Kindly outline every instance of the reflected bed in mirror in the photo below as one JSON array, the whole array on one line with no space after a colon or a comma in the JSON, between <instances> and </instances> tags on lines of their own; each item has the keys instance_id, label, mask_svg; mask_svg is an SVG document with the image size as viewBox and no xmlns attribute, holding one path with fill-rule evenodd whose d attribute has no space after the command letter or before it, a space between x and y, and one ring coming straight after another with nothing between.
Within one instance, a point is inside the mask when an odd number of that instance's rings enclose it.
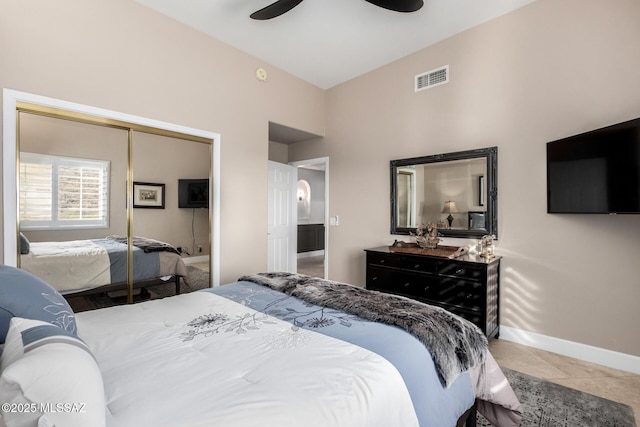
<instances>
[{"instance_id":1,"label":"reflected bed in mirror","mask_svg":"<svg viewBox=\"0 0 640 427\"><path fill-rule=\"evenodd\" d=\"M436 223L441 236L452 237L478 238L488 234L497 237L497 146L480 149L395 160L390 161L391 189L391 234L408 234L422 224L430 222Z\"/></svg>"}]
</instances>

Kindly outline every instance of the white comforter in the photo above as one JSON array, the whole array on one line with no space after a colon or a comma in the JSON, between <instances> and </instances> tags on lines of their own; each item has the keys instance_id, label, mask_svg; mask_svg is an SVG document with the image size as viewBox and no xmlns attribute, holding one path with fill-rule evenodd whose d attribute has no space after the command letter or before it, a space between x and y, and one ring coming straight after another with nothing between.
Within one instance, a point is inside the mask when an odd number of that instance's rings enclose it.
<instances>
[{"instance_id":1,"label":"white comforter","mask_svg":"<svg viewBox=\"0 0 640 427\"><path fill-rule=\"evenodd\" d=\"M110 283L111 278L110 269L110 259L105 248L88 240L76 240L63 242L31 242L29 254L21 255L21 267L44 280L60 292L86 288L92 288Z\"/></svg>"},{"instance_id":2,"label":"white comforter","mask_svg":"<svg viewBox=\"0 0 640 427\"><path fill-rule=\"evenodd\" d=\"M108 426L319 426L416 426L418 422L407 390L398 371L385 359L367 350L324 335L293 327L290 323L273 318L211 293L197 292L140 304L116 307L77 314L78 334L91 348L102 372L105 387ZM220 328L198 328L206 323L220 325Z\"/></svg>"}]
</instances>

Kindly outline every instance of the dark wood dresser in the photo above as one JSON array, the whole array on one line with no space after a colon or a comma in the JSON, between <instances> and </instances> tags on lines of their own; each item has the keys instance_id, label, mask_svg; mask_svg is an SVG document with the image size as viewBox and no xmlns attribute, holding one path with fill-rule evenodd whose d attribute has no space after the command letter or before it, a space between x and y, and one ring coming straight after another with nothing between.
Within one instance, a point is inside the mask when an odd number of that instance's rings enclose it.
<instances>
[{"instance_id":1,"label":"dark wood dresser","mask_svg":"<svg viewBox=\"0 0 640 427\"><path fill-rule=\"evenodd\" d=\"M384 246L366 250L366 288L400 295L444 308L476 324L487 337L499 337L499 300L500 256L487 260L479 256L466 254L454 259L430 256L411 252L398 248Z\"/></svg>"}]
</instances>

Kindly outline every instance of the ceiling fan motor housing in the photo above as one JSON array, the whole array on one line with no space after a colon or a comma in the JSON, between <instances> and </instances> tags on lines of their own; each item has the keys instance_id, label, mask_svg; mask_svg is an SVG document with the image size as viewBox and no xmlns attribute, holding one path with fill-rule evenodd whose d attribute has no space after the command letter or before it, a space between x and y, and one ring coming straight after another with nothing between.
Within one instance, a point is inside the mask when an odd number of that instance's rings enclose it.
<instances>
[{"instance_id":1,"label":"ceiling fan motor housing","mask_svg":"<svg viewBox=\"0 0 640 427\"><path fill-rule=\"evenodd\" d=\"M250 18L257 20L266 20L275 18L289 11L302 2L302 0L279 0L251 14ZM424 3L423 0L364 0L370 3L383 8L394 11L407 13L416 11L422 8Z\"/></svg>"}]
</instances>

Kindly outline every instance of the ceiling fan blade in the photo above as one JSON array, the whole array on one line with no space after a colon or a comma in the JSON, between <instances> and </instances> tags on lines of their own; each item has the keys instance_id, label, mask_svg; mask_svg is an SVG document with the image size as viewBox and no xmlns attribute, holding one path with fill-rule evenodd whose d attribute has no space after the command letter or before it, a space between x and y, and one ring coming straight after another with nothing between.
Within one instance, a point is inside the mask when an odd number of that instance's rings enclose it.
<instances>
[{"instance_id":1,"label":"ceiling fan blade","mask_svg":"<svg viewBox=\"0 0 640 427\"><path fill-rule=\"evenodd\" d=\"M257 20L266 20L274 18L283 14L289 11L302 2L302 0L279 0L251 14L250 18Z\"/></svg>"},{"instance_id":2,"label":"ceiling fan blade","mask_svg":"<svg viewBox=\"0 0 640 427\"><path fill-rule=\"evenodd\" d=\"M424 0L365 0L370 3L386 9L401 12L414 12L422 8L424 4Z\"/></svg>"}]
</instances>

